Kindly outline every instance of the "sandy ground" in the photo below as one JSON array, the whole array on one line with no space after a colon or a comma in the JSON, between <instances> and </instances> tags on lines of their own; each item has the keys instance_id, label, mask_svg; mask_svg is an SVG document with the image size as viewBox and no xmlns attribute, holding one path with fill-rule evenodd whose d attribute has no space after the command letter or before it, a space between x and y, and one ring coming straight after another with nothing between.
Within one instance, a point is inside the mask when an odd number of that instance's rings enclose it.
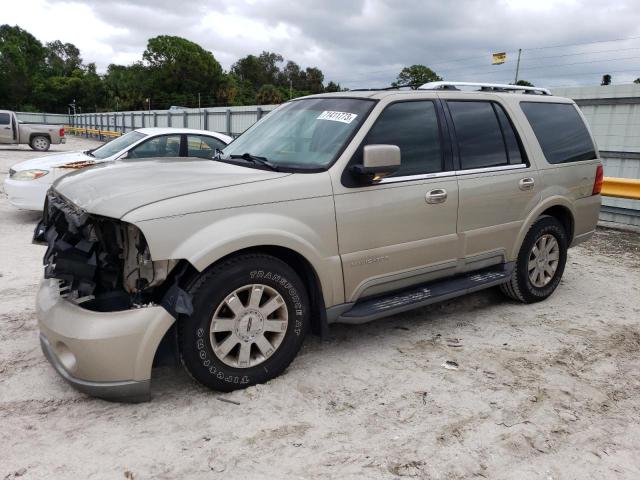
<instances>
[{"instance_id":1,"label":"sandy ground","mask_svg":"<svg viewBox=\"0 0 640 480\"><path fill-rule=\"evenodd\" d=\"M42 247L30 245L30 236L38 215L14 210L0 193L0 478L138 478L385 478L412 477L430 479L488 478L493 479L640 479L640 235L602 229L590 244L571 250L564 279L553 297L541 304L526 306L507 301L493 290L361 326L334 326L326 342L312 336L285 375L266 384L226 395L201 389L178 368L155 370L151 403L131 405L109 403L77 393L59 378L40 353L33 300L41 272ZM26 147L13 150L0 148L0 171L3 177L11 163L36 155ZM64 150L88 148L89 141L71 138ZM442 368L445 361L457 362L459 370Z\"/></svg>"}]
</instances>

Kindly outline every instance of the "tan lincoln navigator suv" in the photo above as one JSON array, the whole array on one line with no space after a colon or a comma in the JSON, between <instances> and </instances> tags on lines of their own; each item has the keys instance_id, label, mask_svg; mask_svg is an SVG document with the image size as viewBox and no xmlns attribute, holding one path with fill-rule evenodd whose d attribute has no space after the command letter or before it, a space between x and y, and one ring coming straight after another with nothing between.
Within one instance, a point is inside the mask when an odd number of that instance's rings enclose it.
<instances>
[{"instance_id":1,"label":"tan lincoln navigator suv","mask_svg":"<svg viewBox=\"0 0 640 480\"><path fill-rule=\"evenodd\" d=\"M149 399L152 367L164 351L173 350L194 379L215 390L228 391L264 382L282 373L293 360L309 330L322 334L332 322L357 324L497 285L509 297L527 304L546 299L560 283L569 247L591 238L599 215L602 167L594 141L575 102L536 88L439 82L411 90L353 91L300 98L281 105L207 162L185 158L120 161L99 165L61 178L49 192L43 219L34 238L47 244L44 278L36 300L43 351L59 374L81 391L104 398L132 401Z\"/></svg>"}]
</instances>

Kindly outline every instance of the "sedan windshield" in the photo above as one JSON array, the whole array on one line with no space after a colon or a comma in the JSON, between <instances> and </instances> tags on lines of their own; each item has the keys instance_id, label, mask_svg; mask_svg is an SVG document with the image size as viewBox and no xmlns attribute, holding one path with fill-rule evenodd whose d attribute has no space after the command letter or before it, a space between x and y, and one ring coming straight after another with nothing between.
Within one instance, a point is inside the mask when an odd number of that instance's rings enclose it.
<instances>
[{"instance_id":1,"label":"sedan windshield","mask_svg":"<svg viewBox=\"0 0 640 480\"><path fill-rule=\"evenodd\" d=\"M267 115L264 119L257 123L223 150L222 159L243 159L247 161L259 158L263 165L266 160L272 168L318 169L328 167L335 159L347 142L362 123L374 105L373 101L365 99L341 98L312 98L288 102Z\"/></svg>"},{"instance_id":2,"label":"sedan windshield","mask_svg":"<svg viewBox=\"0 0 640 480\"><path fill-rule=\"evenodd\" d=\"M117 138L94 150L90 151L90 155L100 159L104 159L115 155L146 136L145 134L136 131L132 131L122 136Z\"/></svg>"}]
</instances>

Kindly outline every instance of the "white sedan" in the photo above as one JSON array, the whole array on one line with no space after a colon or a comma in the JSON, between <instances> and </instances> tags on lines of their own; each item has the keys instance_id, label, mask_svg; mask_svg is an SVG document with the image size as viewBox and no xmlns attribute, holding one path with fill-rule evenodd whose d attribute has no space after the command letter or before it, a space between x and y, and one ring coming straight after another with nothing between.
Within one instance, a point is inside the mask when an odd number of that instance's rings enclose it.
<instances>
[{"instance_id":1,"label":"white sedan","mask_svg":"<svg viewBox=\"0 0 640 480\"><path fill-rule=\"evenodd\" d=\"M11 204L20 209L33 210L43 210L47 189L59 178L75 170L99 163L127 158L128 159L166 157L199 157L205 159L212 159L217 150L221 150L232 141L231 137L220 133L200 130L175 128L141 128L128 133L109 142L93 150L55 154L24 161L12 166L4 182L4 188Z\"/></svg>"}]
</instances>

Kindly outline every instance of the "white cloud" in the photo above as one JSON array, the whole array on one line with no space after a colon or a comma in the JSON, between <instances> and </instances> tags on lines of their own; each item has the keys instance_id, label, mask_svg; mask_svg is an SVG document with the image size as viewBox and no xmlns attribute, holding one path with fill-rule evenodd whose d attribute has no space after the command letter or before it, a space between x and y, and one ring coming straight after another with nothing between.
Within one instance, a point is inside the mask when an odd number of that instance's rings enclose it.
<instances>
[{"instance_id":1,"label":"white cloud","mask_svg":"<svg viewBox=\"0 0 640 480\"><path fill-rule=\"evenodd\" d=\"M61 2L53 5L46 0L21 0L17 2L11 1L3 3L2 22L12 25L18 25L31 33L44 43L55 40L72 43L79 47L85 61L94 61L102 67L110 62L102 59L111 59L118 55L114 46L109 43L109 39L114 35L126 33L127 28L123 26L115 26L103 21L95 15L90 6L76 2Z\"/></svg>"},{"instance_id":2,"label":"white cloud","mask_svg":"<svg viewBox=\"0 0 640 480\"><path fill-rule=\"evenodd\" d=\"M538 84L555 85L573 83L598 82L603 73L612 73L615 82L629 81L640 75L640 61L615 52L596 54L597 50L640 47L640 38L622 42L536 50L528 47L581 43L595 40L640 36L640 11L635 0L621 0L613 3L595 0L460 0L445 3L440 0L295 0L136 0L87 0L81 3L64 0L4 0L2 22L21 25L42 41L60 40L77 44L86 62L94 61L102 72L110 62L127 64L140 60L148 39L157 35L178 35L198 43L212 52L226 69L240 57L265 50L279 53L303 66L317 66L323 70L326 80L334 80L353 88L385 85L393 80L402 66L420 63L428 65L448 79L498 81L512 81L516 55L510 54L508 63L499 68L489 65L489 53L496 51L514 51L524 48L521 76ZM585 52L589 55L545 60L532 58ZM578 61L594 61L590 64L568 65Z\"/></svg>"}]
</instances>

